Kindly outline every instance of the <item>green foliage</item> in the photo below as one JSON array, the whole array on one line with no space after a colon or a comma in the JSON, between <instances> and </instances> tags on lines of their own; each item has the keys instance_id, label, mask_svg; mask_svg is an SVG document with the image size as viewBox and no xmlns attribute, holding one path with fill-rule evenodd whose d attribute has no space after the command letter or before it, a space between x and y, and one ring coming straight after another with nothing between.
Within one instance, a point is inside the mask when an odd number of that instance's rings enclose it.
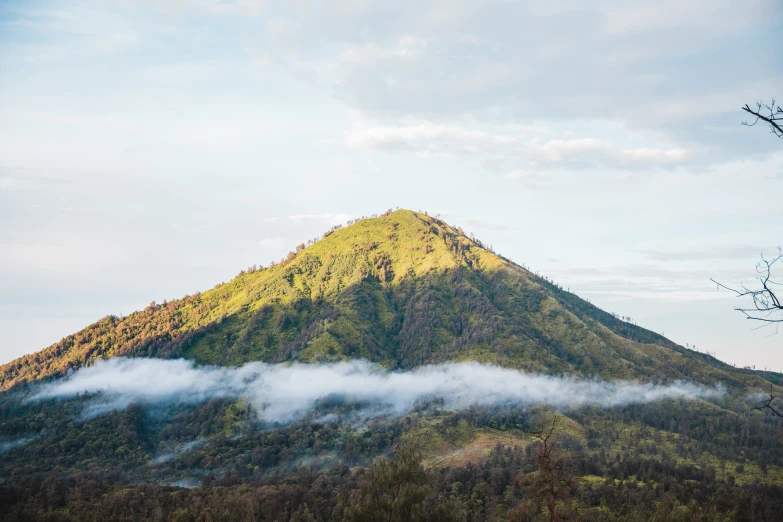
<instances>
[{"instance_id":1,"label":"green foliage","mask_svg":"<svg viewBox=\"0 0 783 522\"><path fill-rule=\"evenodd\" d=\"M472 408L458 413L428 408L399 419L392 418L362 425L308 420L288 426L257 426L245 403L214 401L198 406L179 406L170 411L146 411L138 407L88 420L78 419L79 402L3 403L1 428L4 438L37 431L42 435L0 456L0 520L167 520L179 517L184 520L367 520L381 512L394 519L444 520L537 520L549 514L539 456L541 447L530 433L542 425L550 413L502 408ZM687 515L702 520L768 519L783 508L783 450L779 443L780 420L755 414L737 405L737 412L685 401L668 402L607 410L589 409L558 416L557 456L576 480L558 475L557 513L582 520L664 520ZM446 465L422 467L422 458L473 445L488 434L498 434L498 445L472 457L448 460ZM190 490L166 485L189 482L201 486ZM123 446L134 449L131 453L116 451ZM330 407L339 416L340 406Z\"/></svg>"},{"instance_id":2,"label":"green foliage","mask_svg":"<svg viewBox=\"0 0 783 522\"><path fill-rule=\"evenodd\" d=\"M56 377L100 358L118 356L188 357L200 363L235 365L254 360L320 362L365 358L396 369L446 361L474 360L537 372L654 381L686 380L727 386L730 396L717 402L673 401L605 410L591 408L565 413L557 448L577 480L557 482L565 490L552 511L585 520L771 520L783 510L783 450L780 444L781 420L752 410L742 397L758 388L780 393L780 374L735 369L711 357L685 349L659 335L617 318L483 247L443 221L407 210L331 230L324 238L268 268L248 270L209 291L151 306L124 318L109 316L44 350L9 363L0 369L0 448L0 518L11 520L386 520L539 520L547 514L538 449L526 435L538 421L534 412L501 408L472 408L456 413L426 407L412 415L357 424L346 404L327 404L302 422L288 426L260 425L248 404L218 399L203 404L150 408L135 406L96 417L83 417L88 398L26 402L32 382ZM166 484L201 485L187 490Z\"/></svg>"},{"instance_id":3,"label":"green foliage","mask_svg":"<svg viewBox=\"0 0 783 522\"><path fill-rule=\"evenodd\" d=\"M427 476L422 466L423 454L415 443L404 443L395 448L392 458L379 457L365 473L360 483L359 493L350 498L345 512L348 519L359 522L408 522L422 519L422 504L430 492L427 486Z\"/></svg>"},{"instance_id":4,"label":"green foliage","mask_svg":"<svg viewBox=\"0 0 783 522\"><path fill-rule=\"evenodd\" d=\"M237 365L249 361L281 362L294 360L319 362L363 357L395 369L451 360L475 360L534 371L577 374L607 378L684 379L712 384L719 382L739 390L771 389L777 391L778 374L737 370L706 355L682 348L661 336L616 318L541 278L487 250L438 219L408 211L397 211L376 219L367 219L337 230L272 267L247 271L207 292L159 304L123 318L109 316L46 349L4 365L0 371L0 388L10 388L24 383L57 376L99 358L118 356L188 357L202 363Z\"/></svg>"}]
</instances>

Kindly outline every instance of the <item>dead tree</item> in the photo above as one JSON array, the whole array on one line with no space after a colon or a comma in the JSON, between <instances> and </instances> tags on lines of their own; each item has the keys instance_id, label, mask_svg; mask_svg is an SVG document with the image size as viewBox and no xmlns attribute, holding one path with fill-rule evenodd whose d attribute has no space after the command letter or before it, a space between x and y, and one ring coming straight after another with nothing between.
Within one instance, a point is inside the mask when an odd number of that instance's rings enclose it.
<instances>
[{"instance_id":1,"label":"dead tree","mask_svg":"<svg viewBox=\"0 0 783 522\"><path fill-rule=\"evenodd\" d=\"M776 292L783 283L774 279L772 273L773 265L783 259L783 252L779 247L777 256L770 260L765 259L763 255L756 267L757 279L761 283L761 288L751 289L742 284L739 290L722 284L711 278L719 287L731 291L739 298L751 298L753 307L734 307L738 311L745 315L747 319L764 322L759 328L774 325L776 330L772 335L777 334L780 323L783 322L783 308L780 297ZM771 133L777 137L783 139L783 109L773 97L770 104L756 102L756 109L751 109L748 103L741 108L755 118L752 122L744 121L742 125L755 126L760 120L768 125ZM774 415L783 417L783 411L779 411L772 403L780 397L770 393L769 399L762 401L756 409L761 410L768 410Z\"/></svg>"},{"instance_id":2,"label":"dead tree","mask_svg":"<svg viewBox=\"0 0 783 522\"><path fill-rule=\"evenodd\" d=\"M773 98L770 104L757 102L755 111L747 104L741 109L756 118L751 122L745 121L742 125L750 126L754 126L760 121L767 123L770 129L770 132L779 138L783 139L783 108L780 107Z\"/></svg>"},{"instance_id":3,"label":"dead tree","mask_svg":"<svg viewBox=\"0 0 783 522\"><path fill-rule=\"evenodd\" d=\"M743 284L738 289L727 286L711 278L718 287L731 291L738 297L750 302L742 306L735 307L736 310L744 314L747 319L764 323L760 328L774 325L775 331L772 335L777 334L779 325L783 322L783 306L779 293L783 283L775 278L773 271L777 262L783 263L783 251L779 247L778 255L771 259L765 258L763 254L756 268L756 278L760 286L755 288L750 288Z\"/></svg>"},{"instance_id":4,"label":"dead tree","mask_svg":"<svg viewBox=\"0 0 783 522\"><path fill-rule=\"evenodd\" d=\"M780 397L770 394L768 399L761 401L760 405L755 408L760 411L767 409L774 415L778 416L783 418L783 411L777 410L775 406L772 405L774 401Z\"/></svg>"},{"instance_id":5,"label":"dead tree","mask_svg":"<svg viewBox=\"0 0 783 522\"><path fill-rule=\"evenodd\" d=\"M783 321L783 307L779 290L783 283L774 279L773 270L776 263L781 262L783 265L783 252L779 247L778 255L771 259L767 259L762 255L761 260L756 267L758 287L752 289L744 285L738 289L729 287L712 279L719 287L733 292L735 296L751 302L746 305L734 309L744 314L747 319L763 323L759 328L774 326L775 330L771 335L777 334L780 325ZM779 410L772 404L780 397L770 393L769 398L763 401L755 408L761 411L766 410L779 417L783 417L783 410Z\"/></svg>"},{"instance_id":6,"label":"dead tree","mask_svg":"<svg viewBox=\"0 0 783 522\"><path fill-rule=\"evenodd\" d=\"M554 522L571 518L567 505L558 506L558 501L563 502L567 500L569 487L573 485L573 479L568 461L555 451L558 436L557 429L558 417L554 416L551 425L548 429L530 433L540 441L535 451L535 456L538 472L532 485L532 493L547 506L550 522Z\"/></svg>"}]
</instances>

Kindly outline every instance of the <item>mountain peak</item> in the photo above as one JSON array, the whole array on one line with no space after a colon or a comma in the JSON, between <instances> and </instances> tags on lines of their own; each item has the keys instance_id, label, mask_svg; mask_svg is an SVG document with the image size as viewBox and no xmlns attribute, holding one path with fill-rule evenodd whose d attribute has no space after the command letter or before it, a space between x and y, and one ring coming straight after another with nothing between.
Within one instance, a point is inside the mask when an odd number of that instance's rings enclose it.
<instances>
[{"instance_id":1,"label":"mountain peak","mask_svg":"<svg viewBox=\"0 0 783 522\"><path fill-rule=\"evenodd\" d=\"M475 360L538 372L579 374L612 378L717 380L728 385L743 385L758 377L739 377L734 370L717 360L689 351L650 331L628 324L499 256L437 217L405 209L331 228L320 240L301 245L285 259L266 268L243 271L235 279L204 292L149 307L123 318L109 316L47 348L1 367L0 389L60 375L100 358L120 356L182 357L209 364L239 364L253 360L319 362L363 358L394 368L458 360Z\"/></svg>"},{"instance_id":2,"label":"mountain peak","mask_svg":"<svg viewBox=\"0 0 783 522\"><path fill-rule=\"evenodd\" d=\"M290 265L296 266L311 265L315 257L322 264L328 264L330 276L338 275L339 282L345 283L344 279L360 280L369 275L377 275L384 284L398 282L405 277L421 276L431 271L453 269L459 266L476 269L481 267L498 266L504 262L481 245L479 241L468 238L460 228L455 228L438 218L422 213L401 209L376 217L358 220L343 227L338 226L326 232L321 240L309 245L302 244L279 265L271 268L279 270Z\"/></svg>"}]
</instances>

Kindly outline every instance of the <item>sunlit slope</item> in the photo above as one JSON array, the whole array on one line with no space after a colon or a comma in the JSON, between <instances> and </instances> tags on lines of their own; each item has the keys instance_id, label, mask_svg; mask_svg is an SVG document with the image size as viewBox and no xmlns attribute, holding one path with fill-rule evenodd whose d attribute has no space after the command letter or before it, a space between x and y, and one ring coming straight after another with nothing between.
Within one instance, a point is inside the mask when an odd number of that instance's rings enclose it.
<instances>
[{"instance_id":1,"label":"sunlit slope","mask_svg":"<svg viewBox=\"0 0 783 522\"><path fill-rule=\"evenodd\" d=\"M202 293L150 307L124 318L108 317L42 351L2 366L1 389L61 374L101 357L125 356L186 357L202 363L235 364L253 360L318 362L362 357L396 368L453 360L473 359L541 372L593 375L605 378L686 379L744 388L771 385L757 375L739 372L716 360L687 350L654 333L619 320L482 247L441 220L404 210L362 221L335 231L273 267L241 274L233 280Z\"/></svg>"}]
</instances>

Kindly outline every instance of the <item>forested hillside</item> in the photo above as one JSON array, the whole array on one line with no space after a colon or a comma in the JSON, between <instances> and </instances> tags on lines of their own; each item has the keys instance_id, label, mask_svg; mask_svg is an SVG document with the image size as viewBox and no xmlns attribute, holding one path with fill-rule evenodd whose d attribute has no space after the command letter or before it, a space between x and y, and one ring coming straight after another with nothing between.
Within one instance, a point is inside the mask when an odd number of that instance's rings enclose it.
<instances>
[{"instance_id":1,"label":"forested hillside","mask_svg":"<svg viewBox=\"0 0 783 522\"><path fill-rule=\"evenodd\" d=\"M781 374L737 369L614 316L495 253L453 226L424 214L401 210L330 230L321 239L301 245L283 261L265 268L253 267L211 290L151 306L125 317L107 317L48 348L3 366L0 399L0 516L3 520L309 521L344 520L523 521L552 520L620 521L783 520L783 419L757 408L760 393L780 393ZM356 404L328 397L300 419L280 423L263 421L249 399L224 396L172 403L132 402L98 411L89 407L106 402L100 392L64 397L42 397L36 394L49 382L102 359L116 356L191 359L202 365L237 366L253 361L319 363L363 358L400 372L430 364L471 360L540 374L647 383L697 383L726 392L702 398L667 398L611 407L553 408L507 404L453 408L442 400L418 402L408 410L361 417Z\"/></svg>"},{"instance_id":2,"label":"forested hillside","mask_svg":"<svg viewBox=\"0 0 783 522\"><path fill-rule=\"evenodd\" d=\"M688 350L659 335L619 319L487 249L443 221L404 209L328 231L320 241L300 246L282 262L266 268L251 267L231 281L204 292L151 306L126 317L109 316L45 349L2 366L2 389L59 375L100 358L119 356L185 357L203 363L235 365L254 360L320 362L362 357L396 369L451 360L471 359L552 374L572 373L609 378L684 379L742 387L763 385L763 377L774 380L774 374L740 372L711 357Z\"/></svg>"}]
</instances>

